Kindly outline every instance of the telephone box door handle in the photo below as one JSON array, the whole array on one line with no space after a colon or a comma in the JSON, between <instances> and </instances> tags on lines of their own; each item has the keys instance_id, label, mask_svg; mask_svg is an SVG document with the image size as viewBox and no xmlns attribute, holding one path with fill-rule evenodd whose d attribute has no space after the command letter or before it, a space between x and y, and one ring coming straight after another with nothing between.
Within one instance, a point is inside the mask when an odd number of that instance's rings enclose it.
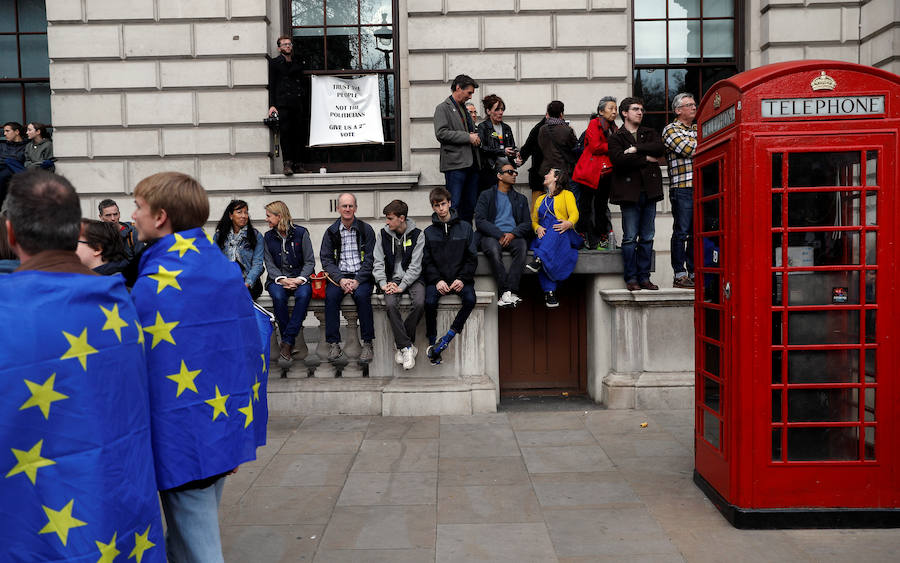
<instances>
[{"instance_id":1,"label":"telephone box door handle","mask_svg":"<svg viewBox=\"0 0 900 563\"><path fill-rule=\"evenodd\" d=\"M731 286L730 282L726 282L724 286L724 296L726 300L730 299L731 291Z\"/></svg>"}]
</instances>

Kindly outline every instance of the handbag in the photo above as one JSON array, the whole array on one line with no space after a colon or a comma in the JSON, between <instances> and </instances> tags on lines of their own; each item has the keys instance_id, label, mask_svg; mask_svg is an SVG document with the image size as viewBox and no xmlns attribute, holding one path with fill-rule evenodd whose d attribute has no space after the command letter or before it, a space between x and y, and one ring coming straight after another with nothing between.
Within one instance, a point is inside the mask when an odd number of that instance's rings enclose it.
<instances>
[{"instance_id":1,"label":"handbag","mask_svg":"<svg viewBox=\"0 0 900 563\"><path fill-rule=\"evenodd\" d=\"M574 181L587 186L593 189L597 188L601 178L612 172L612 162L607 154L595 155L588 152L583 152L577 163L573 172L572 179ZM599 121L596 126L600 128Z\"/></svg>"},{"instance_id":2,"label":"handbag","mask_svg":"<svg viewBox=\"0 0 900 563\"><path fill-rule=\"evenodd\" d=\"M325 299L327 279L326 273L323 271L310 275L309 281L311 285L313 299Z\"/></svg>"}]
</instances>

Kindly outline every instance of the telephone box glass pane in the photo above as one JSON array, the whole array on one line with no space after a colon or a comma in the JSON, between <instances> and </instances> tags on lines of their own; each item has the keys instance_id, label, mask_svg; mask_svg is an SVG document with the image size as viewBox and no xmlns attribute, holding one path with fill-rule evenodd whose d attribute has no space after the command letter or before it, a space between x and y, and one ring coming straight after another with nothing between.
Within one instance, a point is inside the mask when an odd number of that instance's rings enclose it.
<instances>
[{"instance_id":1,"label":"telephone box glass pane","mask_svg":"<svg viewBox=\"0 0 900 563\"><path fill-rule=\"evenodd\" d=\"M719 163L715 162L702 168L701 174L702 176L702 197L713 195L719 192Z\"/></svg>"},{"instance_id":2,"label":"telephone box glass pane","mask_svg":"<svg viewBox=\"0 0 900 563\"><path fill-rule=\"evenodd\" d=\"M789 272L789 288L788 305L798 306L807 305L852 305L859 304L859 271L817 271L815 272Z\"/></svg>"},{"instance_id":3,"label":"telephone box glass pane","mask_svg":"<svg viewBox=\"0 0 900 563\"><path fill-rule=\"evenodd\" d=\"M720 376L720 352L719 348L708 343L705 343L705 356L704 369L711 374L715 376Z\"/></svg>"},{"instance_id":4,"label":"telephone box glass pane","mask_svg":"<svg viewBox=\"0 0 900 563\"><path fill-rule=\"evenodd\" d=\"M703 308L705 321L704 325L705 329L705 336L717 340L721 340L721 334L720 329L721 323L720 319L722 314L720 310L709 308Z\"/></svg>"},{"instance_id":5,"label":"telephone box glass pane","mask_svg":"<svg viewBox=\"0 0 900 563\"><path fill-rule=\"evenodd\" d=\"M772 429L772 461L782 461L782 446L781 442L782 430L780 429Z\"/></svg>"},{"instance_id":6,"label":"telephone box glass pane","mask_svg":"<svg viewBox=\"0 0 900 563\"><path fill-rule=\"evenodd\" d=\"M720 286L718 274L703 274L703 290L704 302L717 304L720 302L719 297L719 290Z\"/></svg>"},{"instance_id":7,"label":"telephone box glass pane","mask_svg":"<svg viewBox=\"0 0 900 563\"><path fill-rule=\"evenodd\" d=\"M864 393L865 398L864 407L865 410L864 417L865 422L871 422L875 420L876 405L875 401L876 395L876 388L865 388Z\"/></svg>"},{"instance_id":8,"label":"telephone box glass pane","mask_svg":"<svg viewBox=\"0 0 900 563\"><path fill-rule=\"evenodd\" d=\"M789 384L842 383L852 383L859 382L859 350L790 350L788 354L787 376Z\"/></svg>"},{"instance_id":9,"label":"telephone box glass pane","mask_svg":"<svg viewBox=\"0 0 900 563\"><path fill-rule=\"evenodd\" d=\"M870 384L877 382L876 354L876 350L872 349L867 349L865 352L865 382Z\"/></svg>"},{"instance_id":10,"label":"telephone box glass pane","mask_svg":"<svg viewBox=\"0 0 900 563\"><path fill-rule=\"evenodd\" d=\"M788 311L788 345L846 344L859 343L859 316L858 311L839 310L830 310L826 311Z\"/></svg>"},{"instance_id":11,"label":"telephone box glass pane","mask_svg":"<svg viewBox=\"0 0 900 563\"><path fill-rule=\"evenodd\" d=\"M772 272L772 306L782 306L783 283L782 285L783 273L781 272Z\"/></svg>"},{"instance_id":12,"label":"telephone box glass pane","mask_svg":"<svg viewBox=\"0 0 900 563\"><path fill-rule=\"evenodd\" d=\"M781 404L782 390L772 390L772 422L782 422L781 408Z\"/></svg>"},{"instance_id":13,"label":"telephone box glass pane","mask_svg":"<svg viewBox=\"0 0 900 563\"><path fill-rule=\"evenodd\" d=\"M835 192L788 192L788 227L827 227L856 226L861 224L860 209L860 203L861 191L845 191Z\"/></svg>"},{"instance_id":14,"label":"telephone box glass pane","mask_svg":"<svg viewBox=\"0 0 900 563\"><path fill-rule=\"evenodd\" d=\"M861 185L860 178L860 152L824 152L790 153L788 157L788 187L839 186L854 186Z\"/></svg>"},{"instance_id":15,"label":"telephone box glass pane","mask_svg":"<svg viewBox=\"0 0 900 563\"><path fill-rule=\"evenodd\" d=\"M788 422L849 422L859 420L858 403L858 389L788 389Z\"/></svg>"},{"instance_id":16,"label":"telephone box glass pane","mask_svg":"<svg viewBox=\"0 0 900 563\"><path fill-rule=\"evenodd\" d=\"M796 268L815 266L844 265L855 265L860 264L860 233L851 231L815 231L811 232L788 232L788 260L787 267ZM781 267L782 254L780 246L774 248L775 267Z\"/></svg>"},{"instance_id":17,"label":"telephone box glass pane","mask_svg":"<svg viewBox=\"0 0 900 563\"><path fill-rule=\"evenodd\" d=\"M782 314L780 311L772 312L772 341L773 345L782 345Z\"/></svg>"},{"instance_id":18,"label":"telephone box glass pane","mask_svg":"<svg viewBox=\"0 0 900 563\"><path fill-rule=\"evenodd\" d=\"M787 428L787 456L789 461L840 461L855 460L859 458L858 447L859 431L858 427L834 427L830 428Z\"/></svg>"},{"instance_id":19,"label":"telephone box glass pane","mask_svg":"<svg viewBox=\"0 0 900 563\"><path fill-rule=\"evenodd\" d=\"M876 272L870 270L865 273L866 287L865 302L868 304L873 304L877 303L876 284Z\"/></svg>"},{"instance_id":20,"label":"telephone box glass pane","mask_svg":"<svg viewBox=\"0 0 900 563\"><path fill-rule=\"evenodd\" d=\"M866 231L866 264L871 265L877 265L877 249L876 245L877 241L877 232L873 231Z\"/></svg>"},{"instance_id":21,"label":"telephone box glass pane","mask_svg":"<svg viewBox=\"0 0 900 563\"><path fill-rule=\"evenodd\" d=\"M703 435L704 439L717 449L720 447L720 432L719 419L714 414L704 410L703 413L703 425L704 431Z\"/></svg>"},{"instance_id":22,"label":"telephone box glass pane","mask_svg":"<svg viewBox=\"0 0 900 563\"><path fill-rule=\"evenodd\" d=\"M703 227L703 231L707 232L719 230L720 223L719 220L719 198L709 201L702 202Z\"/></svg>"},{"instance_id":23,"label":"telephone box glass pane","mask_svg":"<svg viewBox=\"0 0 900 563\"><path fill-rule=\"evenodd\" d=\"M658 64L666 62L666 21L635 21L634 26L634 50L635 64ZM664 71L659 70L660 80L664 75ZM646 89L644 98L646 102ZM643 83L645 90L647 85Z\"/></svg>"},{"instance_id":24,"label":"telephone box glass pane","mask_svg":"<svg viewBox=\"0 0 900 563\"><path fill-rule=\"evenodd\" d=\"M780 349L772 352L772 384L780 384L782 381L782 363L783 353Z\"/></svg>"},{"instance_id":25,"label":"telephone box glass pane","mask_svg":"<svg viewBox=\"0 0 900 563\"><path fill-rule=\"evenodd\" d=\"M704 403L705 405L718 413L721 413L720 408L720 384L712 379L704 377Z\"/></svg>"},{"instance_id":26,"label":"telephone box glass pane","mask_svg":"<svg viewBox=\"0 0 900 563\"><path fill-rule=\"evenodd\" d=\"M702 238L703 248L703 264L705 268L718 268L722 266L720 240L718 236L707 236Z\"/></svg>"},{"instance_id":27,"label":"telephone box glass pane","mask_svg":"<svg viewBox=\"0 0 900 563\"><path fill-rule=\"evenodd\" d=\"M874 150L871 150L866 152L866 185L871 186L878 185L877 177L878 159L878 151Z\"/></svg>"},{"instance_id":28,"label":"telephone box glass pane","mask_svg":"<svg viewBox=\"0 0 900 563\"><path fill-rule=\"evenodd\" d=\"M866 193L866 218L865 225L870 226L877 225L877 192L870 191Z\"/></svg>"},{"instance_id":29,"label":"telephone box glass pane","mask_svg":"<svg viewBox=\"0 0 900 563\"><path fill-rule=\"evenodd\" d=\"M772 235L772 248L773 252L772 267L781 267L782 262L783 258L782 253L782 236L781 232L777 232Z\"/></svg>"},{"instance_id":30,"label":"telephone box glass pane","mask_svg":"<svg viewBox=\"0 0 900 563\"><path fill-rule=\"evenodd\" d=\"M876 429L873 427L866 427L865 430L865 448L864 448L866 460L875 460L875 439Z\"/></svg>"},{"instance_id":31,"label":"telephone box glass pane","mask_svg":"<svg viewBox=\"0 0 900 563\"><path fill-rule=\"evenodd\" d=\"M782 180L783 153L772 153L772 189L783 189Z\"/></svg>"},{"instance_id":32,"label":"telephone box glass pane","mask_svg":"<svg viewBox=\"0 0 900 563\"><path fill-rule=\"evenodd\" d=\"M867 310L865 313L865 328L866 332L865 343L875 343L876 339L876 311L872 310Z\"/></svg>"},{"instance_id":33,"label":"telephone box glass pane","mask_svg":"<svg viewBox=\"0 0 900 563\"><path fill-rule=\"evenodd\" d=\"M774 193L772 196L772 227L777 228L782 227L782 193Z\"/></svg>"}]
</instances>

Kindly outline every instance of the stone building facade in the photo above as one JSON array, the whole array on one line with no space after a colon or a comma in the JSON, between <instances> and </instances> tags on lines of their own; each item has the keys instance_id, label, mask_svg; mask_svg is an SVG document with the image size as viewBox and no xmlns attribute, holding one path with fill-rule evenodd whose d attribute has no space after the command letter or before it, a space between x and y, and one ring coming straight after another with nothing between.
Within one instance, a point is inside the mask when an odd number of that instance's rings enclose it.
<instances>
[{"instance_id":1,"label":"stone building facade","mask_svg":"<svg viewBox=\"0 0 900 563\"><path fill-rule=\"evenodd\" d=\"M273 175L271 133L260 123L267 106L267 56L275 53L275 37L290 30L291 12L297 0L46 0L50 96L58 171L71 179L82 195L85 216L95 216L97 201L109 197L119 200L124 217L134 209L129 195L140 178L161 170L177 170L196 176L212 195L211 224L232 197L248 200L252 216L261 227L264 204L278 198L287 202L296 220L310 227L315 245L336 214L334 202L338 193L348 188L359 193L359 215L378 224L382 207L397 196L409 202L412 216L423 220L430 215L426 192L443 181L431 119L435 105L449 94L448 85L455 74L468 73L481 83L474 101L492 92L505 98L506 119L521 144L551 99L561 99L576 132L582 132L601 95L629 96L636 85L636 56L652 38L633 24L650 9L699 10L697 0L362 0L389 10L393 32L392 59L396 66L398 170L359 170L289 177ZM900 4L893 0L706 0L703 8L731 14L734 68L742 70L785 60L819 58L853 61L900 73ZM599 401L603 383L625 353L610 336L623 300L599 292L622 287L620 274L597 272L588 282L588 391ZM668 255L671 218L666 200L660 203L656 234L656 281L666 287L673 283ZM692 383L689 364L661 378ZM670 342L674 350L690 346L691 339ZM331 11L357 2L328 1ZM492 280L479 278L479 289L490 291ZM690 317L690 300L682 300L682 314ZM496 382L496 358L488 361ZM621 228L614 208L615 229Z\"/></svg>"}]
</instances>

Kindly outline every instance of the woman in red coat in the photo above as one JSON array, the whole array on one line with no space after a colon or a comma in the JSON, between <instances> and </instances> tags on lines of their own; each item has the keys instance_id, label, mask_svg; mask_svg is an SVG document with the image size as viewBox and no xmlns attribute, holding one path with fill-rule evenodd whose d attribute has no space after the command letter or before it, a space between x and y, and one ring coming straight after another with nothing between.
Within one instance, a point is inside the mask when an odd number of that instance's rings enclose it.
<instances>
[{"instance_id":1,"label":"woman in red coat","mask_svg":"<svg viewBox=\"0 0 900 563\"><path fill-rule=\"evenodd\" d=\"M612 229L608 205L610 174L612 165L607 154L608 149L607 138L618 129L615 123L618 111L616 98L609 96L600 99L597 110L598 116L590 121L584 135L584 149L575 167L572 180L581 185L578 207L581 219L577 230L585 235L587 249L609 250L608 234Z\"/></svg>"}]
</instances>

